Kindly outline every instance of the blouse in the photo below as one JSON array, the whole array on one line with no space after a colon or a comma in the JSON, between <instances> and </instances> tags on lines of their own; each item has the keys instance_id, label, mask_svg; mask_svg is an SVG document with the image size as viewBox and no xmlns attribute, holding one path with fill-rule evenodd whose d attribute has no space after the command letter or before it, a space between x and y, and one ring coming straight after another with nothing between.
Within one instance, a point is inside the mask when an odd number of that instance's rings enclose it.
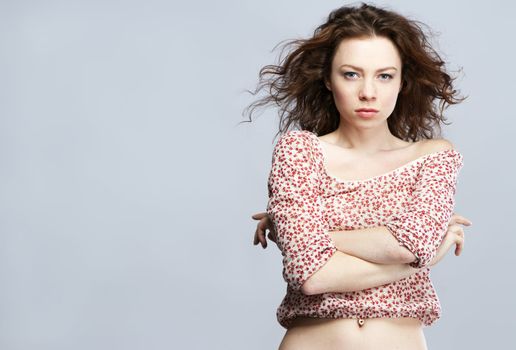
<instances>
[{"instance_id":1,"label":"blouse","mask_svg":"<svg viewBox=\"0 0 516 350\"><path fill-rule=\"evenodd\" d=\"M306 130L290 130L283 134L275 145L272 157L272 164L267 183L269 197L266 210L272 220L276 233L276 240L282 256L283 278L287 284L285 296L277 309L276 316L280 325L288 329L291 321L298 316L322 318L341 318L416 317L427 327L441 317L441 306L429 275L429 264L435 256L444 237L453 212L458 172L463 164L463 155L455 149L448 149L424 155L389 172L363 180L342 180L326 173L320 141L316 134ZM312 295L301 293L301 286L308 278L324 265L337 249L328 231L341 230L352 230L384 225L402 245L412 252L417 259L409 264L422 269L410 276L394 282L363 290L346 292L330 292Z\"/></svg>"}]
</instances>

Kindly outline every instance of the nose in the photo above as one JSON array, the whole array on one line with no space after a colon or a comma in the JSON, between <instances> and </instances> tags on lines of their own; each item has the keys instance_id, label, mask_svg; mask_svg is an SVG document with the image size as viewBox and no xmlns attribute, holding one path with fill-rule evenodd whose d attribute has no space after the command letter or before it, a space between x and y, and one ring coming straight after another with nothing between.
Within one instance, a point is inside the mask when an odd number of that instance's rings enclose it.
<instances>
[{"instance_id":1,"label":"nose","mask_svg":"<svg viewBox=\"0 0 516 350\"><path fill-rule=\"evenodd\" d=\"M371 81L366 79L360 88L359 95L360 100L371 100L376 98L376 88L373 82Z\"/></svg>"}]
</instances>

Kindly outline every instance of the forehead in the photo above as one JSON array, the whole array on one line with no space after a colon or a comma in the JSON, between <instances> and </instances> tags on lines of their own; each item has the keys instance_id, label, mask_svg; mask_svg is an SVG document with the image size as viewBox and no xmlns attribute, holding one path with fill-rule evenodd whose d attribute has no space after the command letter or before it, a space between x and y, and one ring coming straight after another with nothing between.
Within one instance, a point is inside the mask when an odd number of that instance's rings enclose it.
<instances>
[{"instance_id":1,"label":"forehead","mask_svg":"<svg viewBox=\"0 0 516 350\"><path fill-rule=\"evenodd\" d=\"M348 64L373 70L380 67L390 66L401 67L401 59L398 50L390 39L383 37L368 37L366 38L348 38L341 41L338 46L333 61L333 66L337 68L344 64Z\"/></svg>"}]
</instances>

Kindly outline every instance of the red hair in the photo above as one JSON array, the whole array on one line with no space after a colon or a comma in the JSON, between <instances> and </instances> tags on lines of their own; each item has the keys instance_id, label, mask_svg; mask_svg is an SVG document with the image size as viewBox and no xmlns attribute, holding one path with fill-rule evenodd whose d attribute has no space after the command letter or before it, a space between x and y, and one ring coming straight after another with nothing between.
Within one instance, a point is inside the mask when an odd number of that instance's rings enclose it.
<instances>
[{"instance_id":1,"label":"red hair","mask_svg":"<svg viewBox=\"0 0 516 350\"><path fill-rule=\"evenodd\" d=\"M416 141L422 138L433 138L435 129L440 127L441 122L445 124L444 110L450 105L462 102L467 97L457 97L457 93L452 84L454 80L445 70L445 63L432 47L423 29L424 24L418 21L409 19L393 11L362 3L360 7L344 6L332 11L325 22L316 28L311 38L292 40L284 46L294 46L285 58L280 57L280 65L268 65L262 68L259 73L260 80L254 92L246 90L255 96L260 89L267 89L269 94L248 106L246 110L250 109L249 122L255 108L269 104L274 104L280 107L280 132L284 132L294 125L299 129L312 131L320 136L331 132L338 128L340 117L334 102L332 93L326 88L324 81L329 80L332 60L339 44L343 39L379 36L390 39L396 47L400 55L402 63L402 86L395 108L387 120L389 128L392 134L404 140Z\"/></svg>"}]
</instances>

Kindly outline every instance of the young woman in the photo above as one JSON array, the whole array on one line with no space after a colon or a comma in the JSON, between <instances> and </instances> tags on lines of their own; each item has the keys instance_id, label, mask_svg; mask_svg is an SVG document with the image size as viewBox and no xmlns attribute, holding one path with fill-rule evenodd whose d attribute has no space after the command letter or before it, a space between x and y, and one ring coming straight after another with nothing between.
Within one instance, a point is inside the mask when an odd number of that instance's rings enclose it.
<instances>
[{"instance_id":1,"label":"young woman","mask_svg":"<svg viewBox=\"0 0 516 350\"><path fill-rule=\"evenodd\" d=\"M463 225L471 225L469 220L453 213L457 176L463 164L463 156L449 140L434 137L434 128L444 121L443 112L446 105L459 103L450 77L444 69L444 63L431 47L419 24L394 12L362 3L361 7L343 7L331 12L327 21L316 29L312 38L293 42L297 45L280 66L267 66L259 75L272 74L272 78L261 85L269 87L270 95L257 102L260 106L271 101L282 107L281 124L283 133L274 148L268 184L269 199L266 212L253 215L259 221L254 241L266 247L265 230L280 249L283 257L283 276L287 284L286 295L277 311L278 321L287 331L280 345L281 350L324 349L427 349L422 327L432 325L441 315L440 304L429 277L430 267L438 263L455 243L458 256L464 245ZM442 102L439 111L433 103L437 98ZM293 124L300 130L287 130Z\"/></svg>"}]
</instances>

